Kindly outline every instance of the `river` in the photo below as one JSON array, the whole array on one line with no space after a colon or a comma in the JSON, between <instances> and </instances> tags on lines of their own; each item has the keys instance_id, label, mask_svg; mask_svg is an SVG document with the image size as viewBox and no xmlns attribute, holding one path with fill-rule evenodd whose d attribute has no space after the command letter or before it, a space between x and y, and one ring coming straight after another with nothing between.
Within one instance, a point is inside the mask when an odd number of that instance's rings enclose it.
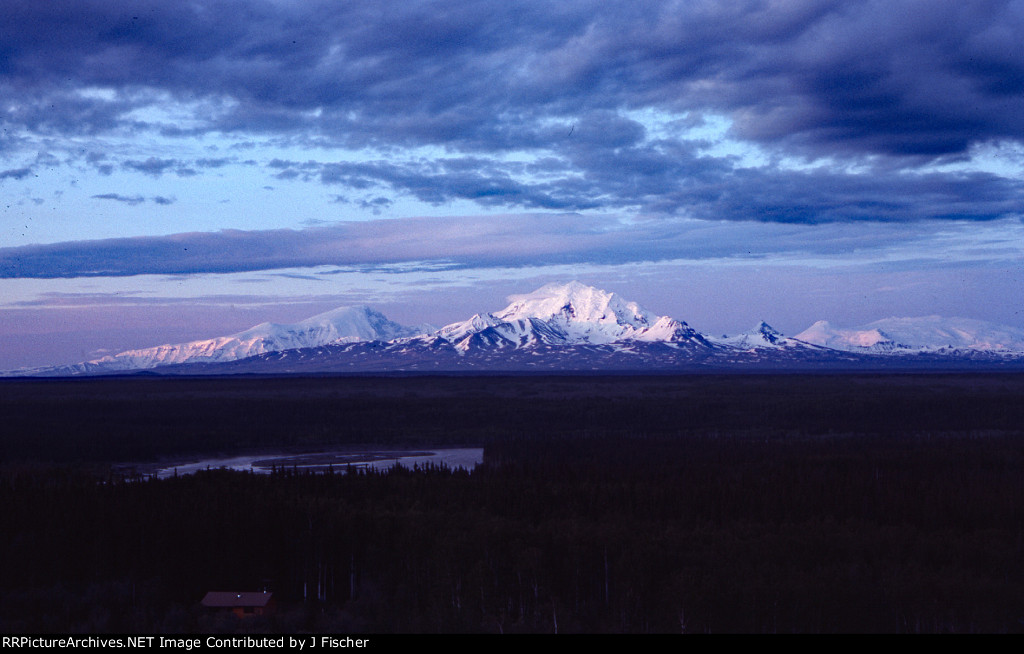
<instances>
[{"instance_id":1,"label":"river","mask_svg":"<svg viewBox=\"0 0 1024 654\"><path fill-rule=\"evenodd\" d=\"M357 468L380 470L390 468L397 462L408 468L429 463L437 465L444 464L453 469L460 467L471 470L483 460L483 448L454 448L440 449L431 448L414 450L342 450L300 454L285 454L274 452L222 458L211 458L159 468L156 472L159 479L188 474L207 469L227 469L252 472L260 474L269 474L275 467L309 471L325 471L329 469L342 472L350 465Z\"/></svg>"}]
</instances>

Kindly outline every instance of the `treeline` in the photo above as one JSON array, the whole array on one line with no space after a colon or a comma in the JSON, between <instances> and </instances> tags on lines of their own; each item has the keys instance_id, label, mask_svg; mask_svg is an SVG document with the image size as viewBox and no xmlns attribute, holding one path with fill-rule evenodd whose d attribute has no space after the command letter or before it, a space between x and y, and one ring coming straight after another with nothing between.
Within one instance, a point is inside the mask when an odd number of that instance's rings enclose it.
<instances>
[{"instance_id":1,"label":"treeline","mask_svg":"<svg viewBox=\"0 0 1024 654\"><path fill-rule=\"evenodd\" d=\"M1024 375L1016 374L890 375L774 375L435 377L391 377L172 378L140 377L63 380L0 380L0 461L96 462L144 461L193 455L281 449L307 450L344 445L435 447L443 445L480 445L529 433L601 437L749 432L763 429L802 434L1015 430L1024 424Z\"/></svg>"},{"instance_id":2,"label":"treeline","mask_svg":"<svg viewBox=\"0 0 1024 654\"><path fill-rule=\"evenodd\" d=\"M1024 435L1020 430L916 431L899 428L803 435L774 427L683 433L634 433L620 422L618 434L532 430L490 438L483 465L472 472L432 467L379 474L299 474L285 468L267 476L217 471L164 480L99 479L76 468L8 466L0 477L0 629L7 631L210 631L219 630L413 632L1020 632L1024 628ZM275 617L243 620L202 611L197 602L208 590L257 590L269 584L281 606Z\"/></svg>"}]
</instances>

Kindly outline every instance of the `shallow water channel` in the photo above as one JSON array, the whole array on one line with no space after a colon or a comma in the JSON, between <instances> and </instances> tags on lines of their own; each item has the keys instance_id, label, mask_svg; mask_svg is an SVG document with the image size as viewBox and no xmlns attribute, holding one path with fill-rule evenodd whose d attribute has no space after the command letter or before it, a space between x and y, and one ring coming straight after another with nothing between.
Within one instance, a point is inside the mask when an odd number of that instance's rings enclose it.
<instances>
[{"instance_id":1,"label":"shallow water channel","mask_svg":"<svg viewBox=\"0 0 1024 654\"><path fill-rule=\"evenodd\" d=\"M342 473L349 467L379 470L388 469L398 462L408 468L429 463L437 465L444 464L453 469L460 467L471 470L483 460L483 448L461 448L433 449L413 450L369 450L357 451L345 450L298 454L285 454L275 452L223 458L211 458L159 468L155 474L160 478L164 478L193 473L200 470L220 468L265 474L269 474L274 468L286 468L307 471L325 471L330 469Z\"/></svg>"}]
</instances>

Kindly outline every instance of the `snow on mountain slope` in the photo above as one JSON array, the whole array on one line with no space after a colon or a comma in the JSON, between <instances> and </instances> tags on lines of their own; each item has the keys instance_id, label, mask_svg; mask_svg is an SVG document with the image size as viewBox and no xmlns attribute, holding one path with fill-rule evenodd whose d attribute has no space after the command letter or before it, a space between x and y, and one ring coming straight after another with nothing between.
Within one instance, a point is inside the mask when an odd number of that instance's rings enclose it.
<instances>
[{"instance_id":1,"label":"snow on mountain slope","mask_svg":"<svg viewBox=\"0 0 1024 654\"><path fill-rule=\"evenodd\" d=\"M849 329L843 328L835 328L827 321L822 320L814 323L807 329L796 335L797 339L810 343L839 350L852 351L891 352L900 346L895 341L875 328L867 327Z\"/></svg>"},{"instance_id":2,"label":"snow on mountain slope","mask_svg":"<svg viewBox=\"0 0 1024 654\"><path fill-rule=\"evenodd\" d=\"M415 335L421 332L417 328L407 327L392 321L379 312L364 306L338 308L306 319L294 324L263 323L227 338L243 341L253 340L260 341L269 349L278 350L316 346L325 344L374 340L387 341Z\"/></svg>"},{"instance_id":3,"label":"snow on mountain slope","mask_svg":"<svg viewBox=\"0 0 1024 654\"><path fill-rule=\"evenodd\" d=\"M401 325L386 318L383 314L364 306L338 308L292 324L263 323L232 335L177 344L169 344L127 351L83 363L25 372L44 374L75 374L149 369L159 366L186 363L231 361L265 353L298 348L314 347L332 343L343 343L372 340L386 341L418 334L419 330Z\"/></svg>"},{"instance_id":4,"label":"snow on mountain slope","mask_svg":"<svg viewBox=\"0 0 1024 654\"><path fill-rule=\"evenodd\" d=\"M566 284L549 284L531 293L509 297L511 304L499 312L473 316L469 320L448 325L429 336L446 340L462 351L475 346L508 347L525 347L533 345L595 345L631 341L656 342L692 342L707 345L702 336L684 323L665 316L660 317L635 303L623 300L620 296L573 281Z\"/></svg>"},{"instance_id":5,"label":"snow on mountain slope","mask_svg":"<svg viewBox=\"0 0 1024 654\"><path fill-rule=\"evenodd\" d=\"M836 328L821 320L795 337L786 337L763 322L740 335L708 338L681 321L655 314L614 294L576 282L548 285L527 294L511 296L507 308L435 329L403 327L365 306L339 308L290 325L264 323L229 336L130 351L75 365L14 371L6 374L52 376L103 374L158 368L164 374L296 373L410 371L633 371L719 369L907 369L925 366L1024 366L1024 330L963 318L891 318L855 328Z\"/></svg>"},{"instance_id":6,"label":"snow on mountain slope","mask_svg":"<svg viewBox=\"0 0 1024 654\"><path fill-rule=\"evenodd\" d=\"M773 349L789 347L814 347L808 343L795 339L786 337L762 320L751 330L735 335L724 335L720 337L709 337L708 340L717 345L723 345L743 350L760 349Z\"/></svg>"},{"instance_id":7,"label":"snow on mountain slope","mask_svg":"<svg viewBox=\"0 0 1024 654\"><path fill-rule=\"evenodd\" d=\"M860 327L848 328L835 328L825 321L818 321L794 338L814 344L845 351L863 351L887 353L935 352L940 351L966 351L996 353L1024 353L1024 330L1016 328L983 321L963 318L945 318L938 316L923 317L891 318L876 321Z\"/></svg>"},{"instance_id":8,"label":"snow on mountain slope","mask_svg":"<svg viewBox=\"0 0 1024 654\"><path fill-rule=\"evenodd\" d=\"M646 329L655 323L659 317L634 302L627 302L615 293L610 293L574 281L566 284L548 284L531 293L509 297L511 304L495 315L499 320L510 322L527 318L537 318L565 326L574 325L582 328L589 339L604 339L610 342Z\"/></svg>"}]
</instances>

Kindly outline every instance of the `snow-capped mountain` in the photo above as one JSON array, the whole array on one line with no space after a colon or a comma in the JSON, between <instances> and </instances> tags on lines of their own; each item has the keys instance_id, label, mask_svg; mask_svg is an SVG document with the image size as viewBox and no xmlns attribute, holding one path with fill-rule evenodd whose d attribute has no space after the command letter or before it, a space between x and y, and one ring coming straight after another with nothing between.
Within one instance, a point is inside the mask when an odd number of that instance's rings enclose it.
<instances>
[{"instance_id":1,"label":"snow-capped mountain","mask_svg":"<svg viewBox=\"0 0 1024 654\"><path fill-rule=\"evenodd\" d=\"M468 320L451 324L423 338L444 339L462 353L474 347L523 348L542 344L553 346L580 345L600 345L633 341L689 343L709 346L701 334L684 323L666 316L659 316L619 296L574 281L566 284L549 284L531 293L509 297L511 304L499 312L473 316Z\"/></svg>"},{"instance_id":2,"label":"snow-capped mountain","mask_svg":"<svg viewBox=\"0 0 1024 654\"><path fill-rule=\"evenodd\" d=\"M723 335L719 337L707 337L710 341L718 345L730 347L743 350L791 348L812 348L817 346L797 339L786 337L762 320L752 329L736 335Z\"/></svg>"},{"instance_id":3,"label":"snow-capped mountain","mask_svg":"<svg viewBox=\"0 0 1024 654\"><path fill-rule=\"evenodd\" d=\"M27 374L91 374L148 369L176 364L227 362L276 351L313 347L334 343L348 343L362 341L387 341L420 333L421 329L404 326L390 320L380 313L365 306L339 307L293 324L262 323L237 333L210 339L131 350L94 360L67 366L23 371Z\"/></svg>"},{"instance_id":4,"label":"snow-capped mountain","mask_svg":"<svg viewBox=\"0 0 1024 654\"><path fill-rule=\"evenodd\" d=\"M576 282L545 285L531 293L509 297L510 304L500 311L478 314L440 329L403 327L368 307L343 307L291 325L264 323L230 336L130 351L84 363L61 367L17 371L11 374L61 376L148 370L169 374L449 372L527 372L624 372L706 370L853 370L935 368L986 366L1024 368L1024 330L961 318L892 318L851 329L835 328L822 320L795 337L786 337L762 321L747 333L709 338L678 319L658 315L617 295Z\"/></svg>"},{"instance_id":5,"label":"snow-capped mountain","mask_svg":"<svg viewBox=\"0 0 1024 654\"><path fill-rule=\"evenodd\" d=\"M1024 352L1024 330L983 321L963 318L945 318L938 316L891 318L876 321L863 326L851 328L837 328L824 321L818 321L795 337L806 342L842 351L904 354L959 351L972 353L1017 354Z\"/></svg>"}]
</instances>

